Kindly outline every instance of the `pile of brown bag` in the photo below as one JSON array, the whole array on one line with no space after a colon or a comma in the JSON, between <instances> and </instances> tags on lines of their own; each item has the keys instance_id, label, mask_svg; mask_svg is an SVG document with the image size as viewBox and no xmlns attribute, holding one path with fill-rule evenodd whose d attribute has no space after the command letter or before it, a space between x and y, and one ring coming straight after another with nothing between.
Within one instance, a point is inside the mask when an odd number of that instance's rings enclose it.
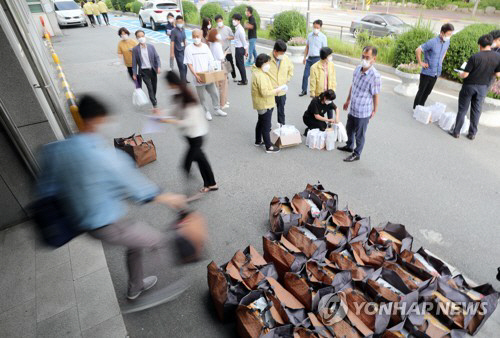
<instances>
[{"instance_id":1,"label":"pile of brown bag","mask_svg":"<svg viewBox=\"0 0 500 338\"><path fill-rule=\"evenodd\" d=\"M208 266L208 286L219 318L223 321L236 320L238 333L242 337L361 337L365 336L386 337L459 337L476 334L496 308L500 294L489 284L470 287L461 274L453 276L446 264L424 250L412 251L413 238L401 224L388 223L372 228L369 218L359 216L348 209L338 210L338 195L318 185L308 185L304 191L295 195L291 201L285 197L273 197L270 206L270 232L263 236L263 256L252 246L236 253L230 261L219 267L213 260Z\"/></svg>"}]
</instances>

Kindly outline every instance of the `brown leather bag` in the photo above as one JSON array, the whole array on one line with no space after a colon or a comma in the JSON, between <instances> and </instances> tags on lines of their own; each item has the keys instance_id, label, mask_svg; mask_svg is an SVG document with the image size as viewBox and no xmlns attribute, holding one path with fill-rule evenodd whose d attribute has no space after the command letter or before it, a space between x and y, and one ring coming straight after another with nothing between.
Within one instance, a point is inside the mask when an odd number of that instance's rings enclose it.
<instances>
[{"instance_id":1,"label":"brown leather bag","mask_svg":"<svg viewBox=\"0 0 500 338\"><path fill-rule=\"evenodd\" d=\"M114 138L114 144L115 148L120 149L124 151L132 157L136 163L138 167L141 167L156 160L157 156L155 146L152 140L144 141L142 135L136 135L134 134L129 137L125 138Z\"/></svg>"}]
</instances>

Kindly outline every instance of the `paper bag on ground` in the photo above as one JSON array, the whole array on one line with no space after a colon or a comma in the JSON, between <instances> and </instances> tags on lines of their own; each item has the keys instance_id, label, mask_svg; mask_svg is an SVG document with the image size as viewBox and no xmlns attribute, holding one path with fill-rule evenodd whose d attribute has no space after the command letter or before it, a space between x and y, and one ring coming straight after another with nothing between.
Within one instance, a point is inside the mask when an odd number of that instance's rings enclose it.
<instances>
[{"instance_id":1,"label":"paper bag on ground","mask_svg":"<svg viewBox=\"0 0 500 338\"><path fill-rule=\"evenodd\" d=\"M271 231L279 233L287 233L291 226L295 226L299 225L300 220L302 217L300 214L295 212L294 208L287 197L274 197L270 203L269 220L270 218Z\"/></svg>"}]
</instances>

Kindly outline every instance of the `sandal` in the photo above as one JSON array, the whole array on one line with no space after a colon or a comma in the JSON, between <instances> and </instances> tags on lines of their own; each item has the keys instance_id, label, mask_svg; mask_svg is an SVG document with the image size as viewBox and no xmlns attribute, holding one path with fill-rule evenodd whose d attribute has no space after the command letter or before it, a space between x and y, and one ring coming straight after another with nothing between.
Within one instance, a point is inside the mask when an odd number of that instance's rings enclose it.
<instances>
[{"instance_id":1,"label":"sandal","mask_svg":"<svg viewBox=\"0 0 500 338\"><path fill-rule=\"evenodd\" d=\"M219 189L218 186L214 186L210 187L204 187L200 189L201 194L202 193L206 193L212 191L217 191Z\"/></svg>"}]
</instances>

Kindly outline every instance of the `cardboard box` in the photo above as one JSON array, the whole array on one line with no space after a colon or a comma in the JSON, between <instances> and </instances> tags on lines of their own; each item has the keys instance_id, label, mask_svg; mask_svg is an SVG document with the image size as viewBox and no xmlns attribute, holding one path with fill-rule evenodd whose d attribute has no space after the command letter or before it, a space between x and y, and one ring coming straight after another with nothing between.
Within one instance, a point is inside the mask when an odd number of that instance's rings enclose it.
<instances>
[{"instance_id":1,"label":"cardboard box","mask_svg":"<svg viewBox=\"0 0 500 338\"><path fill-rule=\"evenodd\" d=\"M280 135L279 129L275 129L270 133L271 141L274 144L278 147L281 148L289 147L297 145L302 143L302 138L299 131L297 129L297 132L292 134Z\"/></svg>"},{"instance_id":2,"label":"cardboard box","mask_svg":"<svg viewBox=\"0 0 500 338\"><path fill-rule=\"evenodd\" d=\"M197 73L200 77L202 82L207 84L216 82L221 81L225 79L226 75L225 71L213 71L211 72L201 72Z\"/></svg>"}]
</instances>

